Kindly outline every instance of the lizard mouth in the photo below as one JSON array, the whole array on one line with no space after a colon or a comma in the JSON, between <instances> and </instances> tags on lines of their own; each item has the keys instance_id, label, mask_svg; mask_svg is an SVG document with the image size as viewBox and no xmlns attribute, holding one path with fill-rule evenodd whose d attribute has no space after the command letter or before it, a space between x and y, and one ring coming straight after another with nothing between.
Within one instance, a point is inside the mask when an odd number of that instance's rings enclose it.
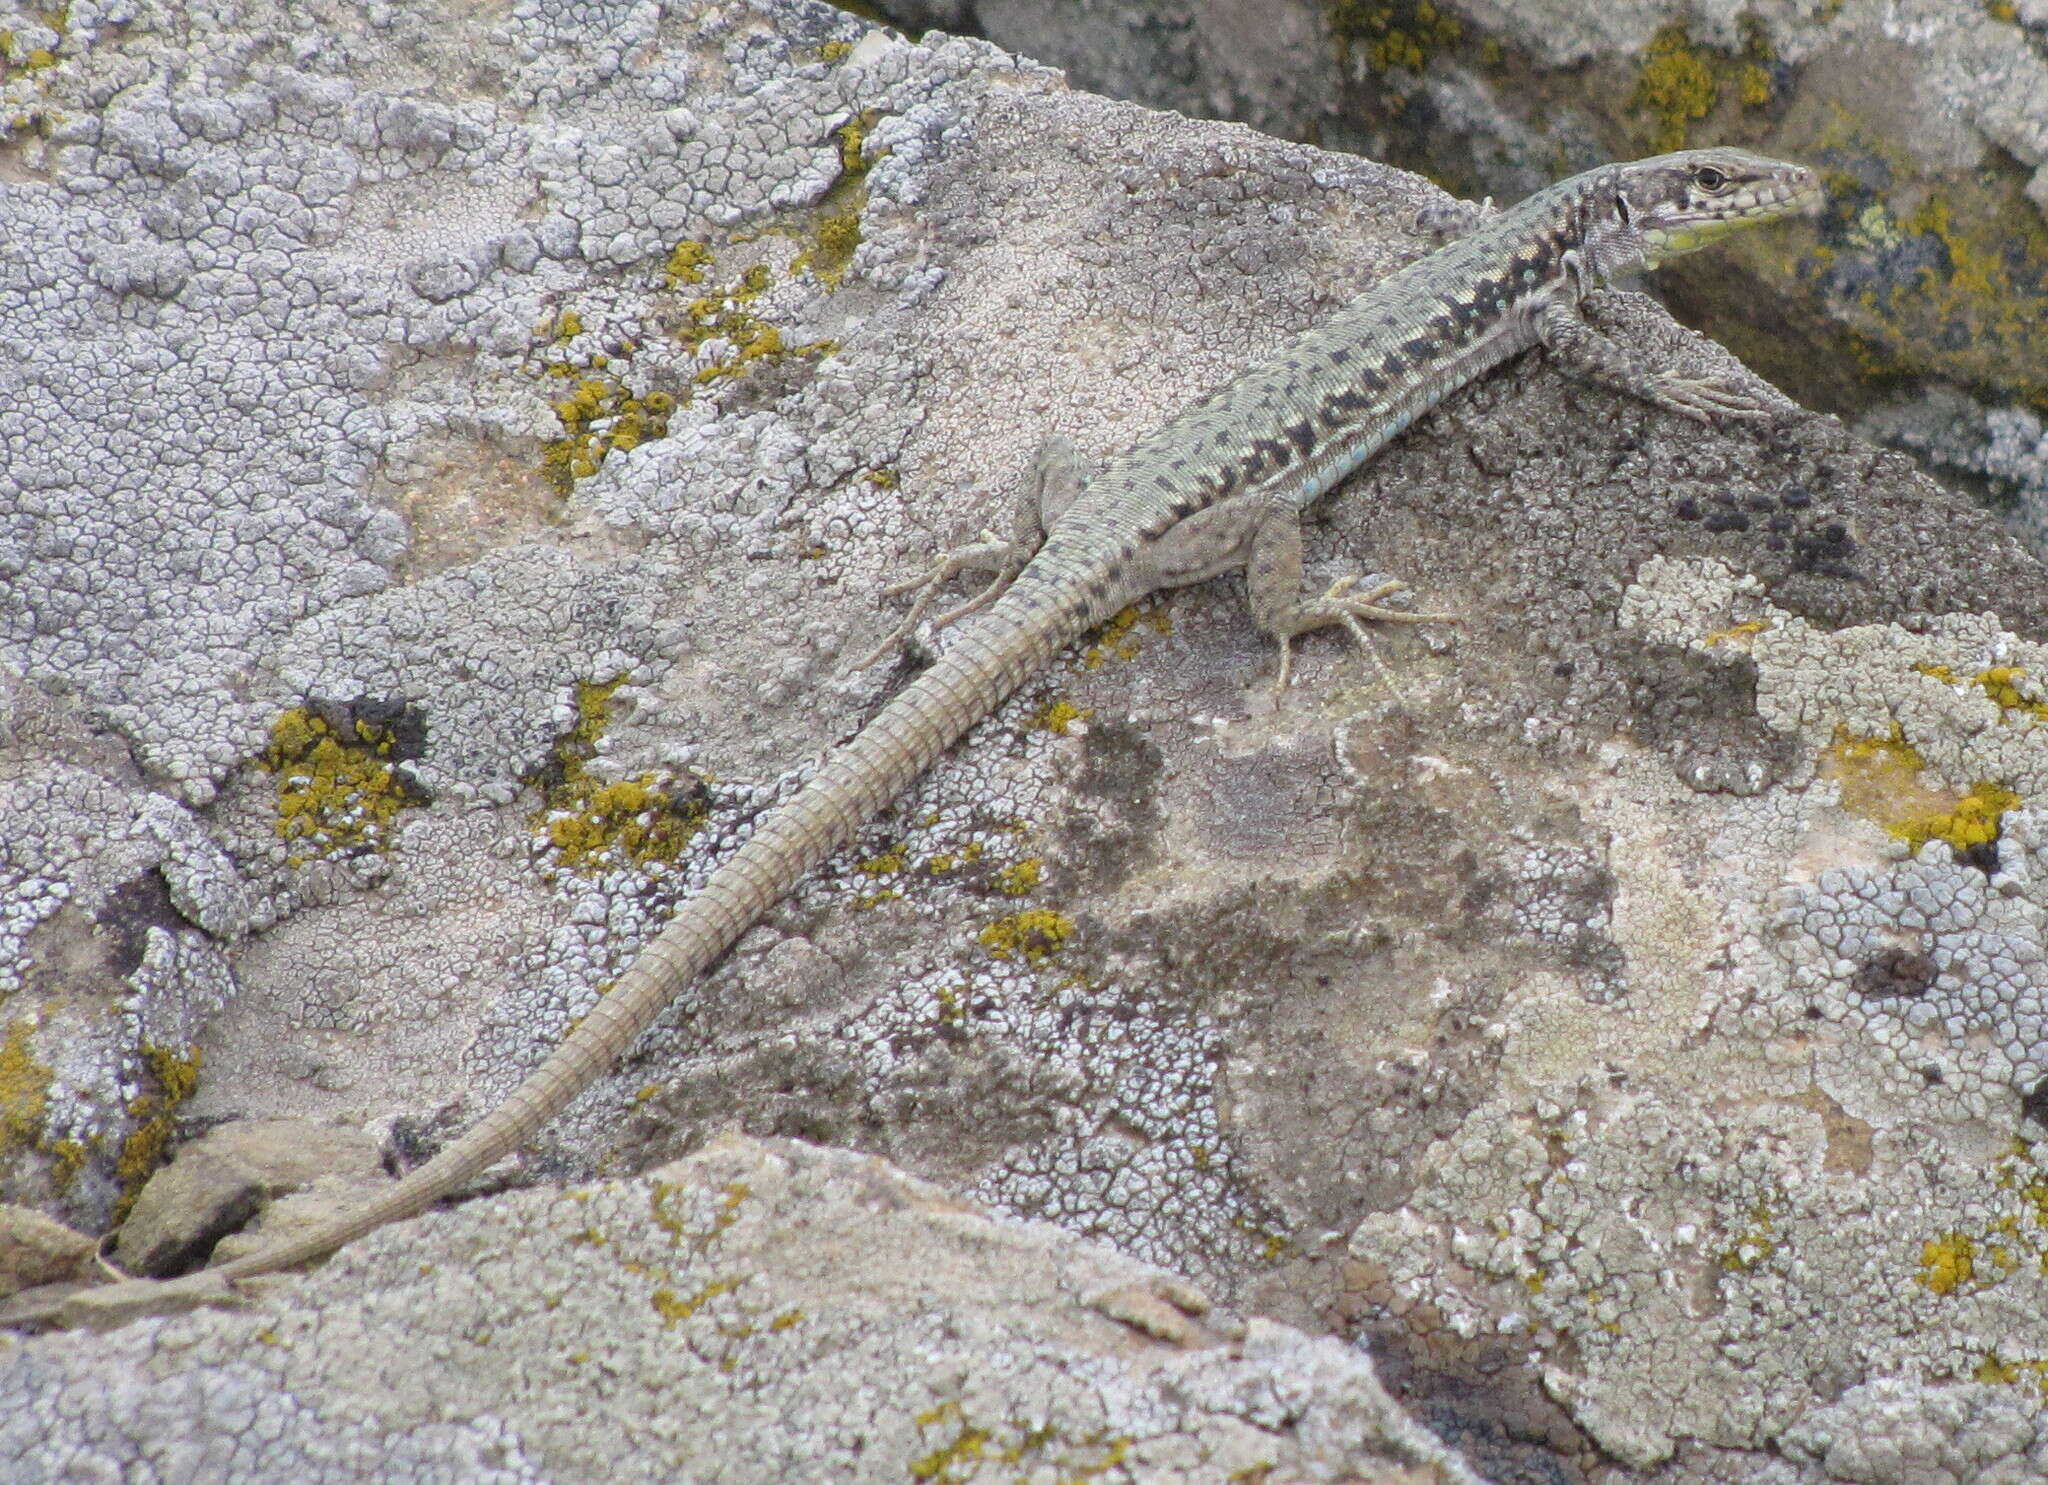
<instances>
[{"instance_id":1,"label":"lizard mouth","mask_svg":"<svg viewBox=\"0 0 2048 1485\"><path fill-rule=\"evenodd\" d=\"M1732 233L1787 216L1811 216L1818 213L1826 200L1816 173L1800 168L1755 181L1739 196L1722 203L1717 214L1645 229L1646 259L1652 264L1694 251Z\"/></svg>"}]
</instances>

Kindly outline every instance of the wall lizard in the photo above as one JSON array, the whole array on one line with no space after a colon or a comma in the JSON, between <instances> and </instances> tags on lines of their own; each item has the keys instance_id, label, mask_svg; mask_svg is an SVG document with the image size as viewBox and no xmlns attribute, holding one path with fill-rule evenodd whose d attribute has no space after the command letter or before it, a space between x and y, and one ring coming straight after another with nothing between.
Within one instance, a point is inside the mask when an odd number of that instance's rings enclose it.
<instances>
[{"instance_id":1,"label":"wall lizard","mask_svg":"<svg viewBox=\"0 0 2048 1485\"><path fill-rule=\"evenodd\" d=\"M1317 597L1303 596L1301 518L1314 502L1447 396L1499 364L1539 344L1560 368L1702 422L1767 416L1768 407L1740 385L1652 366L1581 318L1581 305L1605 280L1698 248L1734 229L1817 207L1821 188L1809 169L1719 148L1596 167L1504 209L1456 207L1439 224L1452 241L1372 286L1331 318L1206 395L1088 478L1061 452L1042 464L1009 540L962 548L908 586L924 590L888 646L917 623L937 589L965 569L994 570L994 583L941 624L974 614L938 655L705 882L541 1066L467 1133L377 1198L321 1226L200 1274L163 1282L139 1280L0 1310L0 1322L101 1324L231 1298L234 1280L291 1268L431 1206L516 1148L601 1076L674 998L807 873L1062 648L1145 593L1244 568L1253 621L1282 647L1278 679L1284 687L1293 638L1324 626L1345 625L1363 640L1362 619L1424 621L1436 617L1379 605L1400 583L1360 592L1345 578Z\"/></svg>"}]
</instances>

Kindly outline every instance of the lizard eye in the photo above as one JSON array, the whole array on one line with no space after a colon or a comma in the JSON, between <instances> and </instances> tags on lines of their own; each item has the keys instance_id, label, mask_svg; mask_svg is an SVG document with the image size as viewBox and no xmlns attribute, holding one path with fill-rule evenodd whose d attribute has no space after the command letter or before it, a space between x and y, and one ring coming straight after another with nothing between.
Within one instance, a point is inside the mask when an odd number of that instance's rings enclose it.
<instances>
[{"instance_id":1,"label":"lizard eye","mask_svg":"<svg viewBox=\"0 0 2048 1485\"><path fill-rule=\"evenodd\" d=\"M1693 173L1693 179L1703 189L1711 192L1720 190L1728 184L1728 177L1723 171L1710 165L1703 165L1696 168Z\"/></svg>"}]
</instances>

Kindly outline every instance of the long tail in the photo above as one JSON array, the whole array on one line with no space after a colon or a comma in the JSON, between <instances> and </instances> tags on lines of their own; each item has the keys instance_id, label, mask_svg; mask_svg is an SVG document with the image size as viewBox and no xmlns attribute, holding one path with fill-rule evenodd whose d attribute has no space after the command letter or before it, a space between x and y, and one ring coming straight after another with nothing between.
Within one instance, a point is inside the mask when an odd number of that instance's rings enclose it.
<instances>
[{"instance_id":1,"label":"long tail","mask_svg":"<svg viewBox=\"0 0 2048 1485\"><path fill-rule=\"evenodd\" d=\"M1026 572L990 611L955 635L942 657L898 694L789 802L769 815L742 848L677 913L573 1031L502 1103L449 1146L376 1199L317 1228L211 1270L209 1279L230 1280L283 1270L329 1253L388 1223L416 1215L516 1149L606 1071L667 1005L814 866L906 787L973 724L984 717L1092 620L1072 604L1057 602L1041 575Z\"/></svg>"}]
</instances>

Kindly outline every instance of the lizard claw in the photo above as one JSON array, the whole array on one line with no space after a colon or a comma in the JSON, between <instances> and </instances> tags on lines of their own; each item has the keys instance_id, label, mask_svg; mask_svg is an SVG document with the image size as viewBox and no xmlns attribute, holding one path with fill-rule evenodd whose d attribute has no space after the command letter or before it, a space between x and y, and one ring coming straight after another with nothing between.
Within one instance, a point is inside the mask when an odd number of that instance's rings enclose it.
<instances>
[{"instance_id":1,"label":"lizard claw","mask_svg":"<svg viewBox=\"0 0 2048 1485\"><path fill-rule=\"evenodd\" d=\"M1350 573L1335 580L1320 598L1303 606L1295 636L1314 628L1341 624L1379 669L1398 699L1398 694L1362 620L1410 624L1463 622L1460 615L1422 612L1385 607L1379 600L1410 590L1407 583L1393 579L1384 579L1365 592L1354 593L1361 577ZM1285 693L1291 679L1293 635L1283 640L1280 666L1275 685L1276 693Z\"/></svg>"},{"instance_id":2,"label":"lizard claw","mask_svg":"<svg viewBox=\"0 0 2048 1485\"><path fill-rule=\"evenodd\" d=\"M1773 409L1757 397L1751 389L1731 379L1717 376L1695 377L1665 372L1651 381L1651 400L1673 412L1709 424L1728 419L1756 419L1770 416Z\"/></svg>"},{"instance_id":3,"label":"lizard claw","mask_svg":"<svg viewBox=\"0 0 2048 1485\"><path fill-rule=\"evenodd\" d=\"M896 597L916 590L918 595L905 618L876 646L851 665L852 671L863 671L898 649L914 632L946 583L969 569L994 571L995 577L974 598L934 619L934 626L941 629L993 602L1025 565L1012 542L1000 541L984 530L982 540L951 551L920 574L882 588L882 597Z\"/></svg>"}]
</instances>

